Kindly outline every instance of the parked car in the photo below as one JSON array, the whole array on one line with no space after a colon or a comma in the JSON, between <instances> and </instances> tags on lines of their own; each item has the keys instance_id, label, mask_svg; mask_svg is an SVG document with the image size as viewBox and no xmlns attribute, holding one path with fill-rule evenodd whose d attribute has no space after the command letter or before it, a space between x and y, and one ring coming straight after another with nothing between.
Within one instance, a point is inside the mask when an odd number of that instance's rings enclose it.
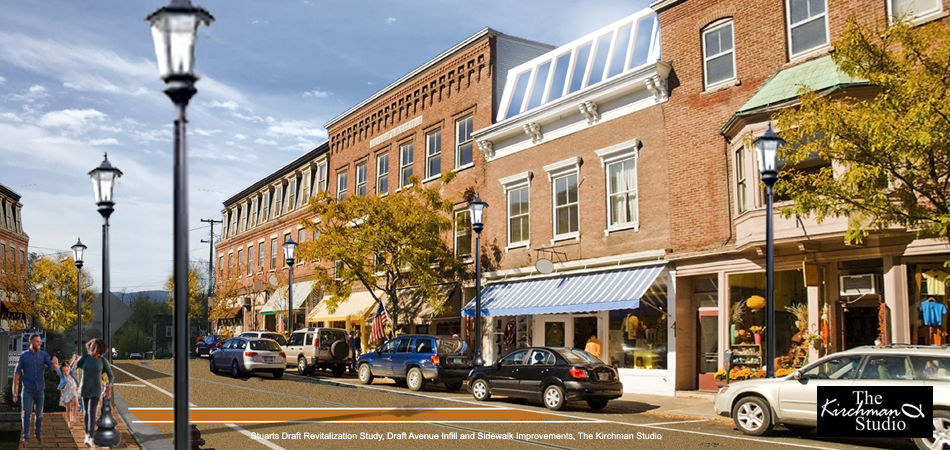
<instances>
[{"instance_id":1,"label":"parked car","mask_svg":"<svg viewBox=\"0 0 950 450\"><path fill-rule=\"evenodd\" d=\"M316 328L312 327L293 331L285 347L289 361L296 361L299 375L312 375L316 369L331 370L335 377L340 377L352 361L347 338L346 330L333 328Z\"/></svg>"},{"instance_id":2,"label":"parked car","mask_svg":"<svg viewBox=\"0 0 950 450\"><path fill-rule=\"evenodd\" d=\"M143 359L143 355L140 353L131 353L128 359L131 360L139 360Z\"/></svg>"},{"instance_id":3,"label":"parked car","mask_svg":"<svg viewBox=\"0 0 950 450\"><path fill-rule=\"evenodd\" d=\"M778 423L794 431L809 431L817 426L817 387L822 386L933 386L934 438L913 440L920 449L943 449L942 437L950 434L950 348L937 346L890 345L859 347L827 356L784 377L767 379L757 379L734 382L720 388L714 399L714 407L717 414L732 418L738 429L745 434L759 436L767 433Z\"/></svg>"},{"instance_id":4,"label":"parked car","mask_svg":"<svg viewBox=\"0 0 950 450\"><path fill-rule=\"evenodd\" d=\"M458 391L472 368L471 356L463 353L464 342L454 337L439 337L427 335L404 335L389 340L375 351L366 353L360 356L357 363L359 380L364 384L371 384L375 377L390 377L399 384L406 383L411 390L418 391L423 389L427 382L444 383L447 390Z\"/></svg>"},{"instance_id":5,"label":"parked car","mask_svg":"<svg viewBox=\"0 0 950 450\"><path fill-rule=\"evenodd\" d=\"M286 366L286 354L275 340L267 339L236 337L229 340L217 351L213 352L210 356L209 365L211 372L215 373L222 368L229 369L232 376L237 377L253 372L268 372L273 374L274 378L278 379L283 376Z\"/></svg>"},{"instance_id":6,"label":"parked car","mask_svg":"<svg viewBox=\"0 0 950 450\"><path fill-rule=\"evenodd\" d=\"M221 340L217 335L209 335L197 342L196 347L196 354L199 358L203 355L210 355L214 351L221 348L223 342Z\"/></svg>"},{"instance_id":7,"label":"parked car","mask_svg":"<svg viewBox=\"0 0 950 450\"><path fill-rule=\"evenodd\" d=\"M241 333L238 337L249 337L275 340L281 347L282 351L286 352L287 339L281 333L270 331L250 331ZM288 364L294 364L296 361L288 359Z\"/></svg>"},{"instance_id":8,"label":"parked car","mask_svg":"<svg viewBox=\"0 0 950 450\"><path fill-rule=\"evenodd\" d=\"M493 365L471 370L467 382L475 400L484 401L494 395L541 400L545 407L554 410L562 410L569 400L585 400L593 411L606 407L608 401L622 396L623 388L616 369L604 363L596 357L580 350L560 347L533 347L512 351Z\"/></svg>"}]
</instances>

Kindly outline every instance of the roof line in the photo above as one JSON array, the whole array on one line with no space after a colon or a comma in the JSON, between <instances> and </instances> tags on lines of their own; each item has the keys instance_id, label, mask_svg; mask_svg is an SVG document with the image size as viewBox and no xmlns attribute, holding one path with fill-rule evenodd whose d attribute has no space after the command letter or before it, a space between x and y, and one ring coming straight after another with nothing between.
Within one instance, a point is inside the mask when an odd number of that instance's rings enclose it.
<instances>
[{"instance_id":1,"label":"roof line","mask_svg":"<svg viewBox=\"0 0 950 450\"><path fill-rule=\"evenodd\" d=\"M223 202L224 207L226 208L235 203L242 198L262 187L279 178L291 168L295 166L299 165L307 160L317 157L329 151L329 141L327 140L308 152L288 163L235 194Z\"/></svg>"},{"instance_id":2,"label":"roof line","mask_svg":"<svg viewBox=\"0 0 950 450\"><path fill-rule=\"evenodd\" d=\"M3 194L8 196L12 198L15 202L19 202L20 198L21 198L20 194L17 193L11 189L7 187L2 184L0 184L0 194Z\"/></svg>"}]
</instances>

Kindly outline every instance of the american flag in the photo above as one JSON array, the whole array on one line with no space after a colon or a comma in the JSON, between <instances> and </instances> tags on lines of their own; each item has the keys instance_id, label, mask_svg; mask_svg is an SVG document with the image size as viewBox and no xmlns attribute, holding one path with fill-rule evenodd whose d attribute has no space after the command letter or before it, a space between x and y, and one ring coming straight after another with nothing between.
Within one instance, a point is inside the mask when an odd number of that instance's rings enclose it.
<instances>
[{"instance_id":1,"label":"american flag","mask_svg":"<svg viewBox=\"0 0 950 450\"><path fill-rule=\"evenodd\" d=\"M386 337L384 328L388 321L388 315L382 303L380 301L374 317L374 319L370 339L372 341L385 338Z\"/></svg>"}]
</instances>

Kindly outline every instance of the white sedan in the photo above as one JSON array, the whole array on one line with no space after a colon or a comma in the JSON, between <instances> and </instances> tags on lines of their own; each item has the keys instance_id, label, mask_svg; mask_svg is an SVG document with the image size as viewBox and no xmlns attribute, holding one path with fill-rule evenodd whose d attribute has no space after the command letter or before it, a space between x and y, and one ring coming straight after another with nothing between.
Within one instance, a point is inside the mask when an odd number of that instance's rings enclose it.
<instances>
[{"instance_id":1,"label":"white sedan","mask_svg":"<svg viewBox=\"0 0 950 450\"><path fill-rule=\"evenodd\" d=\"M271 372L275 378L282 378L286 365L286 354L275 340L267 339L236 337L229 340L217 350L210 354L209 364L211 372L216 372L222 369L228 370L233 377L239 377L252 372Z\"/></svg>"}]
</instances>

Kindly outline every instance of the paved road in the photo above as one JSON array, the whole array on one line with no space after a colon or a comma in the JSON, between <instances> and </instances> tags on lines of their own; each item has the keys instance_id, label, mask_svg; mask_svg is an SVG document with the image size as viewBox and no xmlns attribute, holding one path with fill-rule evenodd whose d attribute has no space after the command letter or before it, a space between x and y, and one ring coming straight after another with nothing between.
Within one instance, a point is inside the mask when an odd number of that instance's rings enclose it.
<instances>
[{"instance_id":1,"label":"paved road","mask_svg":"<svg viewBox=\"0 0 950 450\"><path fill-rule=\"evenodd\" d=\"M615 400L601 412L590 412L583 403L569 405L562 414L568 423L324 423L199 425L201 435L207 442L204 448L253 450L262 449L302 449L325 443L312 439L283 439L283 433L294 433L381 434L384 440L359 439L335 440L326 443L354 448L386 448L443 449L448 444L461 449L482 449L487 445L500 448L530 448L539 447L599 450L630 447L692 449L779 449L815 448L820 449L914 449L908 440L822 440L802 438L781 430L766 438L752 438L739 434L728 421L663 417L643 412L642 404ZM377 380L373 386L363 386L354 377L333 378L329 376L304 377L288 372L282 380L273 380L269 374L255 375L245 379L234 379L226 375L209 373L207 360L192 360L190 365L191 381L191 403L197 407L290 408L484 408L546 411L538 402L520 402L494 398L488 402L477 402L466 392L448 393L439 384L419 393L395 386L385 380ZM131 407L172 407L172 360L141 362L117 362L117 391ZM532 435L561 434L561 438L531 436L521 439L478 439L478 433L502 435L507 433ZM400 434L404 432L424 434L438 439L387 440L389 433ZM157 430L171 439L172 425L156 425ZM252 433L277 436L269 439L252 439ZM461 436L475 433L476 440L461 440ZM454 431L459 439L445 441ZM629 434L629 439L616 438Z\"/></svg>"}]
</instances>

